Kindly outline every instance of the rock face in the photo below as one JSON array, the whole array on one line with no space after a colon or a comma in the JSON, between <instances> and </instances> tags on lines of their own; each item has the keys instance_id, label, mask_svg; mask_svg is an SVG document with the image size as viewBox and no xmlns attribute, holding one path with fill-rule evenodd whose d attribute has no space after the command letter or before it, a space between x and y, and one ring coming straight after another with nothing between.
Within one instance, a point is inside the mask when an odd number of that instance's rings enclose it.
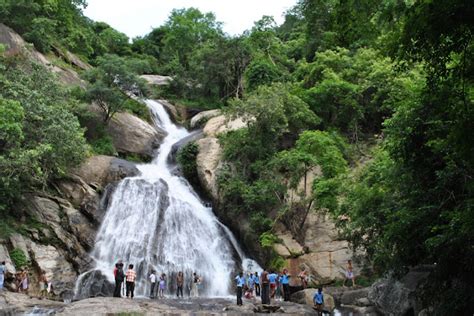
<instances>
[{"instance_id":1,"label":"rock face","mask_svg":"<svg viewBox=\"0 0 474 316\"><path fill-rule=\"evenodd\" d=\"M108 125L108 130L112 138L113 144L118 152L127 155L137 155L146 159L151 159L155 150L158 148L161 142L166 135L165 131L158 130L143 120L131 114L123 112L119 112L114 115Z\"/></svg>"},{"instance_id":2,"label":"rock face","mask_svg":"<svg viewBox=\"0 0 474 316\"><path fill-rule=\"evenodd\" d=\"M374 303L379 310L384 314L389 315L417 315L422 309L419 297L417 295L417 289L429 276L432 270L432 268L428 266L420 266L414 268L405 275L401 280L397 280L391 277L377 281L372 286L368 296L369 300Z\"/></svg>"},{"instance_id":3,"label":"rock face","mask_svg":"<svg viewBox=\"0 0 474 316\"><path fill-rule=\"evenodd\" d=\"M221 158L222 150L217 137L223 133L245 127L246 125L243 121L239 119L227 122L225 116L219 115L208 120L203 130L204 138L197 141L199 148L199 152L196 160L197 170L201 183L203 186L215 200L219 200L218 193L217 182L218 170L221 165L222 160Z\"/></svg>"},{"instance_id":4,"label":"rock face","mask_svg":"<svg viewBox=\"0 0 474 316\"><path fill-rule=\"evenodd\" d=\"M10 28L0 23L0 43L7 46L6 54L11 56L14 55L23 54L33 61L37 63L41 64L57 75L60 80L63 84L85 87L85 83L74 70L67 68L61 68L53 64L42 54L37 51L24 41L23 38Z\"/></svg>"}]
</instances>

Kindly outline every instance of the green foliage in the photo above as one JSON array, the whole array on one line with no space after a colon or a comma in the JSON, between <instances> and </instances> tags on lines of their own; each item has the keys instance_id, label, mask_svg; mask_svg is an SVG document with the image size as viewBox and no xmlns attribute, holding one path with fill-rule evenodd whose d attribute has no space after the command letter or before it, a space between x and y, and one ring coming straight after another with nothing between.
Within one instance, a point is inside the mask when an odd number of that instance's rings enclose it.
<instances>
[{"instance_id":1,"label":"green foliage","mask_svg":"<svg viewBox=\"0 0 474 316\"><path fill-rule=\"evenodd\" d=\"M269 85L274 82L280 81L282 79L283 75L282 71L274 64L269 61L264 59L260 60L256 59L258 60L253 60L251 64L247 68L245 74L247 82L247 86L249 90L253 90L262 85Z\"/></svg>"},{"instance_id":2,"label":"green foliage","mask_svg":"<svg viewBox=\"0 0 474 316\"><path fill-rule=\"evenodd\" d=\"M199 178L197 172L196 158L199 151L199 147L195 142L191 142L179 149L177 156L177 160L182 170L183 174L190 183L196 187L198 187L200 182L199 183Z\"/></svg>"},{"instance_id":3,"label":"green foliage","mask_svg":"<svg viewBox=\"0 0 474 316\"><path fill-rule=\"evenodd\" d=\"M20 269L29 265L30 264L25 254L21 249L17 248L16 248L9 252L9 254L11 259L16 269Z\"/></svg>"},{"instance_id":4,"label":"green foliage","mask_svg":"<svg viewBox=\"0 0 474 316\"><path fill-rule=\"evenodd\" d=\"M268 232L267 232L260 234L260 243L262 246L263 247L273 247L274 244L280 241L278 237L272 233Z\"/></svg>"},{"instance_id":5,"label":"green foliage","mask_svg":"<svg viewBox=\"0 0 474 316\"><path fill-rule=\"evenodd\" d=\"M152 122L152 118L149 110L145 104L136 100L132 99L126 99L123 105L123 109L141 118L146 121L151 123Z\"/></svg>"},{"instance_id":6,"label":"green foliage","mask_svg":"<svg viewBox=\"0 0 474 316\"><path fill-rule=\"evenodd\" d=\"M103 111L103 120L107 124L115 113L122 110L127 106L137 109L137 106L129 98L126 93L142 94L144 90L144 83L133 71L133 67L123 58L116 55L105 55L107 56L98 58L98 66L88 71L85 76L90 83L87 89L86 95L86 99L91 102L96 102Z\"/></svg>"},{"instance_id":7,"label":"green foliage","mask_svg":"<svg viewBox=\"0 0 474 316\"><path fill-rule=\"evenodd\" d=\"M8 59L1 58L0 65L2 71L0 75L0 171L0 195L2 202L8 205L24 191L36 186L45 186L48 180L63 176L69 167L77 165L84 157L86 150L86 144L78 120L72 113L75 103L64 89L60 87L53 76L41 66L16 59Z\"/></svg>"},{"instance_id":8,"label":"green foliage","mask_svg":"<svg viewBox=\"0 0 474 316\"><path fill-rule=\"evenodd\" d=\"M107 135L103 135L102 137L95 139L91 140L90 143L93 153L97 155L107 155L112 156L117 155L116 149L115 148L111 137Z\"/></svg>"}]
</instances>

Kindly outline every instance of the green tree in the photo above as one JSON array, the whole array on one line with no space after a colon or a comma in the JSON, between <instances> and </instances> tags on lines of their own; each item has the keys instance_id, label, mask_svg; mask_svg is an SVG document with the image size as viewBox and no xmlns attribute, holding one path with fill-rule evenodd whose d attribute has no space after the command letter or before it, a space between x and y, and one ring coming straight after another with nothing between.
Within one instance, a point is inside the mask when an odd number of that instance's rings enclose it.
<instances>
[{"instance_id":1,"label":"green tree","mask_svg":"<svg viewBox=\"0 0 474 316\"><path fill-rule=\"evenodd\" d=\"M87 100L97 103L103 112L103 119L105 123L108 123L115 113L123 109L128 99L127 93L132 93L136 95L141 95L144 90L144 83L133 71L133 65L125 59L115 55L108 55L98 58L98 66L88 71L85 75L86 79L90 82L86 92L86 96Z\"/></svg>"}]
</instances>

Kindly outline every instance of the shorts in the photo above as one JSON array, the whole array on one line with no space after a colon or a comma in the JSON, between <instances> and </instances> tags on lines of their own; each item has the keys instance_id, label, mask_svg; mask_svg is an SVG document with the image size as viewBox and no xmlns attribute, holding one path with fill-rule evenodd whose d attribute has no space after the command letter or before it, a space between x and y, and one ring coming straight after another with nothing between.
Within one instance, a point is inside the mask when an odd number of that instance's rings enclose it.
<instances>
[{"instance_id":1,"label":"shorts","mask_svg":"<svg viewBox=\"0 0 474 316\"><path fill-rule=\"evenodd\" d=\"M352 279L354 276L353 272L346 272L346 278L348 279Z\"/></svg>"}]
</instances>

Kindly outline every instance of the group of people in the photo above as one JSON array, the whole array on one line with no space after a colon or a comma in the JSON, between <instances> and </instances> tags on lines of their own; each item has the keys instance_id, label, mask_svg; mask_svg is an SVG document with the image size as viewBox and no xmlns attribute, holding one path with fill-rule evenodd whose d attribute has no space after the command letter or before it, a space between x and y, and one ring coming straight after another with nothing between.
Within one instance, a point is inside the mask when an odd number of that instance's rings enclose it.
<instances>
[{"instance_id":1,"label":"group of people","mask_svg":"<svg viewBox=\"0 0 474 316\"><path fill-rule=\"evenodd\" d=\"M30 282L29 271L26 267L18 271L15 275L14 285L15 284L16 291L20 293L29 294ZM48 281L46 273L43 269L38 279L39 291L39 298L47 297L52 291L52 283ZM6 272L6 262L2 261L0 264L0 290L4 289L5 278Z\"/></svg>"},{"instance_id":2,"label":"group of people","mask_svg":"<svg viewBox=\"0 0 474 316\"><path fill-rule=\"evenodd\" d=\"M133 299L134 295L136 277L137 277L133 264L130 264L126 272L123 271L124 264L120 261L116 263L113 271L115 282L114 297L122 297L122 291L125 292L125 297ZM159 277L155 270L152 270L149 276L150 286L150 298L164 298L167 285L167 277L165 273L161 273ZM202 283L202 278L194 272L192 277L192 281L190 295L193 297L199 297L199 289ZM184 297L183 293L183 289L185 282L184 275L181 270L176 276L176 297ZM124 280L125 282L123 287Z\"/></svg>"},{"instance_id":3,"label":"group of people","mask_svg":"<svg viewBox=\"0 0 474 316\"><path fill-rule=\"evenodd\" d=\"M248 299L254 298L254 292L256 296L260 296L263 304L270 304L270 299L279 299L283 298L285 301L289 301L290 290L289 289L290 276L287 269L285 269L280 273L264 270L259 276L258 272L252 273L254 274L248 273L245 277L242 272L235 277L236 285L237 305L242 305L242 296Z\"/></svg>"}]
</instances>

